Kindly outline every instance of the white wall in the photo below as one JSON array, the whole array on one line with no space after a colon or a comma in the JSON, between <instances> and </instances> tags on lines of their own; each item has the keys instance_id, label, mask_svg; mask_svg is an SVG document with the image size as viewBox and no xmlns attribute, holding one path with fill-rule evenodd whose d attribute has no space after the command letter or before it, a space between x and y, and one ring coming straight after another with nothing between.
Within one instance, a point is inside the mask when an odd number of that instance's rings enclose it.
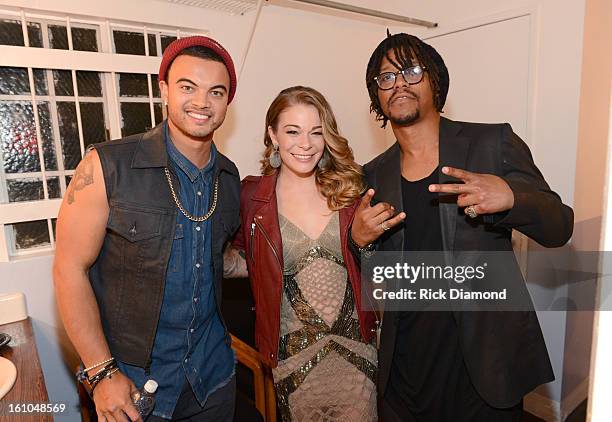
<instances>
[{"instance_id":1,"label":"white wall","mask_svg":"<svg viewBox=\"0 0 612 422\"><path fill-rule=\"evenodd\" d=\"M270 102L281 89L296 84L311 85L327 96L338 118L340 129L349 140L359 162L367 161L386 148L394 139L380 129L368 111L369 105L364 79L366 64L373 49L383 39L387 26L393 32L412 32L435 42L435 37L521 14L528 16L530 33L499 41L498 53L501 58L516 39L529 40L529 61L528 87L525 96L525 125L519 129L530 146L536 162L553 188L571 205L574 192L574 174L579 102L584 0L564 1L562 8L556 0L511 1L491 0L434 0L425 2L412 0L351 0L353 4L439 22L439 28L431 30L397 25L377 19L358 18L346 13L332 13L320 8L297 6L295 2L288 8L271 5L264 7L238 89L226 123L215 138L222 151L236 162L242 175L258 174L265 112ZM185 6L170 5L151 0L80 2L72 0L0 0L0 3L86 15L108 16L119 19L196 28L205 27L228 48L240 66L240 57L245 48L253 15L236 16ZM59 348L53 344L52 332L59 326L52 310L50 258L43 258L26 263L0 264L0 291L6 291L5 277L11 273L19 282L10 286L26 292L37 331L45 373L58 370ZM541 395L551 398L558 404L562 398L563 372L566 318L565 313L541 313L540 318L557 377L555 382L539 390ZM72 387L61 377L47 376L47 384L51 394L60 394ZM468 118L481 120L476 110L483 110L483 104L461 102L472 114ZM513 119L501 105L497 110L489 110L486 119L494 119L494 112L499 111L498 121ZM450 68L452 95L465 91L465 86L453 87L454 68ZM475 90L488 90L475 78L472 82ZM479 45L474 45L470 54L478 53ZM29 296L45 298L39 302L33 301ZM452 112L462 115L463 109Z\"/></svg>"},{"instance_id":2,"label":"white wall","mask_svg":"<svg viewBox=\"0 0 612 422\"><path fill-rule=\"evenodd\" d=\"M328 99L340 124L340 129L349 140L358 161L363 162L372 158L387 147L385 135L369 115L369 101L365 85L365 69L371 52L384 34L384 30L378 25L290 9L270 6L264 8L254 36L253 42L230 114L229 125L224 125L216 138L223 150L237 163L242 176L259 173L260 154L263 149L264 120L268 106L281 89L295 85L311 86L322 92Z\"/></svg>"},{"instance_id":3,"label":"white wall","mask_svg":"<svg viewBox=\"0 0 612 422\"><path fill-rule=\"evenodd\" d=\"M612 60L609 41L612 37L612 3L606 0L586 0L582 88L579 130L579 146L577 166L579 170L576 187L576 205L585 204L580 206L579 211L597 222L598 233L583 242L596 242L600 250L612 251L612 174L610 165L612 161ZM588 420L595 422L608 421L612 419L612 386L610 382L612 375L612 367L610 359L612 351L612 322L611 313L603 311L596 314L593 345ZM609 310L612 303L612 299L609 274L612 266L609 253L605 253L601 262L598 298L601 310Z\"/></svg>"}]
</instances>

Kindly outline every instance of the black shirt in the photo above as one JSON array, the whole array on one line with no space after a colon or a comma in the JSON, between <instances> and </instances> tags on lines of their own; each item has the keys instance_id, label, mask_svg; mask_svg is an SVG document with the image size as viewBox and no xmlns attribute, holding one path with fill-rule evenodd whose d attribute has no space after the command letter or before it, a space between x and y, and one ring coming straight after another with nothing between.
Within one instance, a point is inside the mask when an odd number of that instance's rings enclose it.
<instances>
[{"instance_id":1,"label":"black shirt","mask_svg":"<svg viewBox=\"0 0 612 422\"><path fill-rule=\"evenodd\" d=\"M464 364L456 325L452 312L416 312L398 312L388 317L397 317L397 334L389 381L385 398L394 411L405 421L434 421L438 422L468 420L481 402L472 386ZM430 184L438 183L438 167L427 177L417 181L408 181L402 178L403 209L406 214L404 222L404 251L442 251L441 227L437 193L429 192L428 188Z\"/></svg>"},{"instance_id":2,"label":"black shirt","mask_svg":"<svg viewBox=\"0 0 612 422\"><path fill-rule=\"evenodd\" d=\"M415 181L408 181L402 177L402 190L403 208L406 215L404 222L404 242L403 249L406 251L442 251L442 241L441 228L438 199L438 194L428 191L429 185L438 183L438 167L430 175L423 179Z\"/></svg>"}]
</instances>

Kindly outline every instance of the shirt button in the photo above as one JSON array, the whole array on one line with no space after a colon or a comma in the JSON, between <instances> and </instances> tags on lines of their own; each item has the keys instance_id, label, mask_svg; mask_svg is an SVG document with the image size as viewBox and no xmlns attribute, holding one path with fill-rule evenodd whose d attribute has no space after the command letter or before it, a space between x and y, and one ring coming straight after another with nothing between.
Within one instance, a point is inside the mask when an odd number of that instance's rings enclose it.
<instances>
[{"instance_id":1,"label":"shirt button","mask_svg":"<svg viewBox=\"0 0 612 422\"><path fill-rule=\"evenodd\" d=\"M194 331L193 327L192 329L191 327L190 332L193 333Z\"/></svg>"},{"instance_id":2,"label":"shirt button","mask_svg":"<svg viewBox=\"0 0 612 422\"><path fill-rule=\"evenodd\" d=\"M198 297L195 297L193 300L194 302L198 302Z\"/></svg>"},{"instance_id":3,"label":"shirt button","mask_svg":"<svg viewBox=\"0 0 612 422\"><path fill-rule=\"evenodd\" d=\"M184 361L186 364L188 361L187 357Z\"/></svg>"},{"instance_id":4,"label":"shirt button","mask_svg":"<svg viewBox=\"0 0 612 422\"><path fill-rule=\"evenodd\" d=\"M198 196L202 196L202 192L200 191L198 191L197 194Z\"/></svg>"},{"instance_id":5,"label":"shirt button","mask_svg":"<svg viewBox=\"0 0 612 422\"><path fill-rule=\"evenodd\" d=\"M202 230L201 229L201 227L200 226L196 226L195 230L198 231Z\"/></svg>"},{"instance_id":6,"label":"shirt button","mask_svg":"<svg viewBox=\"0 0 612 422\"><path fill-rule=\"evenodd\" d=\"M196 268L200 268L200 264L198 263L196 263L195 266Z\"/></svg>"}]
</instances>

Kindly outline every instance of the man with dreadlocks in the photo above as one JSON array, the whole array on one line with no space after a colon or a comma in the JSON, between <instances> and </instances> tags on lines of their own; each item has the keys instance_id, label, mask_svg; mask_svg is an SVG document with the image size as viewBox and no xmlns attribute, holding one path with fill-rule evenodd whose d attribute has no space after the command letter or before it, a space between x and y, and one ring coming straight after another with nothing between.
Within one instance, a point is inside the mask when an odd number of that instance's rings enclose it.
<instances>
[{"instance_id":1,"label":"man with dreadlocks","mask_svg":"<svg viewBox=\"0 0 612 422\"><path fill-rule=\"evenodd\" d=\"M355 254L374 248L383 251L511 251L511 230L516 229L546 247L559 247L567 242L573 231L573 213L550 188L534 163L527 145L514 133L508 124L484 124L453 121L441 117L449 86L449 75L444 62L436 50L416 37L406 34L389 35L375 50L367 66L366 81L373 111L384 128L389 121L398 142L363 167L370 188L364 197L351 228L351 241ZM541 330L535 312L404 312L390 312L384 316L379 353L379 413L383 421L520 421L523 396L540 384L552 381L554 377ZM508 253L506 268L519 269L513 254ZM517 289L526 289L521 276L516 281Z\"/></svg>"}]
</instances>

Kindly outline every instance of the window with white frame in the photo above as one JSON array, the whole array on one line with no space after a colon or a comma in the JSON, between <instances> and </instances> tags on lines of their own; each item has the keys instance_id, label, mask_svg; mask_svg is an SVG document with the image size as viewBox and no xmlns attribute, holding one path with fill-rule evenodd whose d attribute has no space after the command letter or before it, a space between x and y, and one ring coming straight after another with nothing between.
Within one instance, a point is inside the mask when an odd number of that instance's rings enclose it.
<instances>
[{"instance_id":1,"label":"window with white frame","mask_svg":"<svg viewBox=\"0 0 612 422\"><path fill-rule=\"evenodd\" d=\"M0 261L52 250L54 246L55 222L60 203L72 176L88 145L145 131L160 123L165 116L158 87L157 72L161 56L168 45L177 38L206 32L177 27L151 28L141 23L110 22L102 17L98 20L6 8L0 13Z\"/></svg>"}]
</instances>

